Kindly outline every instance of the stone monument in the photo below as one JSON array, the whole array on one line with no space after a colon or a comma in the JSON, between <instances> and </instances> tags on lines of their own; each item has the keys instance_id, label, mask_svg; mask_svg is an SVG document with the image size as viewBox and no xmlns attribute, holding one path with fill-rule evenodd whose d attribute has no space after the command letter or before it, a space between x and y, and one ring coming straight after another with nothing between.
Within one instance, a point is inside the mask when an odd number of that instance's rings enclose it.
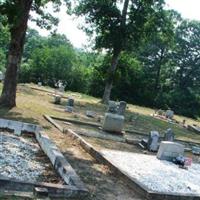
<instances>
[{"instance_id":1,"label":"stone monument","mask_svg":"<svg viewBox=\"0 0 200 200\"><path fill-rule=\"evenodd\" d=\"M55 95L54 98L54 103L56 104L60 104L61 102L61 96L59 95Z\"/></svg>"},{"instance_id":2,"label":"stone monument","mask_svg":"<svg viewBox=\"0 0 200 200\"><path fill-rule=\"evenodd\" d=\"M166 118L171 119L173 119L174 113L172 110L167 110L165 114Z\"/></svg>"},{"instance_id":3,"label":"stone monument","mask_svg":"<svg viewBox=\"0 0 200 200\"><path fill-rule=\"evenodd\" d=\"M120 101L117 112L119 115L124 115L125 113L127 103L124 101Z\"/></svg>"},{"instance_id":4,"label":"stone monument","mask_svg":"<svg viewBox=\"0 0 200 200\"><path fill-rule=\"evenodd\" d=\"M184 145L177 143L168 141L165 141L161 142L157 155L157 158L161 160L173 161L173 159L177 158L179 156L183 156L184 154Z\"/></svg>"},{"instance_id":5,"label":"stone monument","mask_svg":"<svg viewBox=\"0 0 200 200\"><path fill-rule=\"evenodd\" d=\"M149 135L149 137L147 145L147 149L150 151L156 152L158 150L159 146L159 136L160 138L159 132L155 131L151 131Z\"/></svg>"},{"instance_id":6,"label":"stone monument","mask_svg":"<svg viewBox=\"0 0 200 200\"><path fill-rule=\"evenodd\" d=\"M67 106L69 106L73 107L74 105L74 99L70 97L69 99L68 97Z\"/></svg>"},{"instance_id":7,"label":"stone monument","mask_svg":"<svg viewBox=\"0 0 200 200\"><path fill-rule=\"evenodd\" d=\"M169 141L173 142L174 141L174 137L175 137L173 132L171 128L167 129L167 131L165 132L164 139L165 141Z\"/></svg>"},{"instance_id":8,"label":"stone monument","mask_svg":"<svg viewBox=\"0 0 200 200\"><path fill-rule=\"evenodd\" d=\"M111 132L120 133L121 133L123 128L124 122L124 116L116 114L110 113L105 113L105 116L103 124L103 130Z\"/></svg>"}]
</instances>

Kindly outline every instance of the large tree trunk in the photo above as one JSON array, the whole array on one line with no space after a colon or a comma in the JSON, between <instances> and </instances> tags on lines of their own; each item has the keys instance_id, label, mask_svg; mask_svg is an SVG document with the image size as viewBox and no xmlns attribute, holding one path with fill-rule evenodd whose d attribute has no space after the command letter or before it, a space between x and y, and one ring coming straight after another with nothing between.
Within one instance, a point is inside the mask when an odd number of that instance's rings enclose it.
<instances>
[{"instance_id":1,"label":"large tree trunk","mask_svg":"<svg viewBox=\"0 0 200 200\"><path fill-rule=\"evenodd\" d=\"M27 24L32 3L32 0L23 0L19 1L18 5L20 9L18 10L19 14L18 18L17 19L10 29L11 37L8 56L6 68L5 78L2 92L0 100L0 105L10 108L16 106L16 96L17 82L19 66L21 61L23 49L25 38L27 28Z\"/></svg>"},{"instance_id":2,"label":"large tree trunk","mask_svg":"<svg viewBox=\"0 0 200 200\"><path fill-rule=\"evenodd\" d=\"M113 53L113 55L111 65L108 70L107 75L106 84L103 96L102 101L104 104L108 104L108 102L110 99L111 92L112 88L113 81L114 79L115 73L117 66L120 53L120 51L119 51L115 53Z\"/></svg>"},{"instance_id":3,"label":"large tree trunk","mask_svg":"<svg viewBox=\"0 0 200 200\"><path fill-rule=\"evenodd\" d=\"M106 84L102 100L103 103L108 104L108 102L110 99L111 92L112 88L113 81L117 66L119 57L124 45L126 36L126 19L129 2L129 0L124 0L123 10L122 11L120 27L118 35L119 35L119 39L118 43L114 45L116 47L114 47L112 60L110 68L108 70L108 76L106 82Z\"/></svg>"}]
</instances>

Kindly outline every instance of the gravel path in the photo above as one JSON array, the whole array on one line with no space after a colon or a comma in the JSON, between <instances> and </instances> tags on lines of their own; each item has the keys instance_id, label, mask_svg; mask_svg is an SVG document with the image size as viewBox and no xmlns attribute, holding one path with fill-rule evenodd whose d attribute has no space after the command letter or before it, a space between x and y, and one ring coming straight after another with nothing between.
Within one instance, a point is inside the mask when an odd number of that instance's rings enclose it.
<instances>
[{"instance_id":1,"label":"gravel path","mask_svg":"<svg viewBox=\"0 0 200 200\"><path fill-rule=\"evenodd\" d=\"M200 194L200 164L194 164L194 163L190 166L188 170L181 169L176 165L170 162L158 160L155 156L126 152L110 150L102 150L101 152L105 155L107 159L112 161L115 165L126 173L128 173L131 177L135 178L151 190L159 192L173 192L189 194Z\"/></svg>"},{"instance_id":2,"label":"gravel path","mask_svg":"<svg viewBox=\"0 0 200 200\"><path fill-rule=\"evenodd\" d=\"M40 148L38 144L31 138L25 138L16 136L9 133L0 132L0 175L2 175L8 177L26 181L36 181L39 176L44 173L45 168L46 164L41 162L37 160L37 154L40 150Z\"/></svg>"}]
</instances>

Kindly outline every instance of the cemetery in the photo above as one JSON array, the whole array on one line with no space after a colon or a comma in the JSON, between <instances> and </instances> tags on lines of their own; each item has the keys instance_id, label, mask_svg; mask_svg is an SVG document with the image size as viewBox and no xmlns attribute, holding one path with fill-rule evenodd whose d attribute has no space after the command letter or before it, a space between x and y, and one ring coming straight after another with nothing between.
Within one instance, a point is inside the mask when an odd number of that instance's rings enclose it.
<instances>
[{"instance_id":1,"label":"cemetery","mask_svg":"<svg viewBox=\"0 0 200 200\"><path fill-rule=\"evenodd\" d=\"M200 36L200 17L198 9L200 2L163 0L148 1L144 0L118 0L112 1L90 0L45 0L25 0L15 1L0 1L0 161L0 200L141 200L200 200L200 61L200 50L199 46Z\"/></svg>"},{"instance_id":2,"label":"cemetery","mask_svg":"<svg viewBox=\"0 0 200 200\"><path fill-rule=\"evenodd\" d=\"M108 106L103 106L94 99L88 99L79 94L61 92L59 102L55 102L55 97L61 91L56 91L42 86L30 85L20 85L18 90L20 99L24 98L25 93L32 97L25 100L38 108L37 113L22 100L20 107L15 112L20 114L27 105L25 119L20 118L13 120L0 120L1 135L1 152L0 156L5 158L0 162L2 166L6 166L6 170L0 171L1 174L0 181L3 186L0 192L1 195L11 196L17 196L23 198L33 196L44 198L95 199L100 196L103 199L108 199L120 195L122 199L200 199L200 189L198 185L200 178L198 175L200 169L199 148L200 146L194 138L199 136L191 132L189 140L184 140L183 134L180 136L173 124L169 123L160 131L159 127L155 127L149 131L138 129L139 124L141 123L140 114L130 111L131 105L127 105L124 101L118 102L110 101ZM117 188L111 192L110 190L102 194L101 184L106 184L109 189L115 182ZM93 166L99 166L97 171L88 166L86 160L90 160ZM94 182L96 182L95 191L95 197L91 196L91 187L94 187ZM31 116L36 116L40 120L36 124ZM93 182L88 181L91 171L92 172ZM10 113L5 111L5 117L10 115L12 119L12 112ZM138 117L133 119L129 120L134 113ZM101 172L100 179L102 183L98 182L99 172ZM25 123L19 122L25 120L30 123ZM13 150L17 153L12 155ZM109 197L112 192L113 197ZM117 190L122 191L118 194ZM113 176L108 174L112 172ZM150 116L147 120L151 120ZM128 183L128 187L124 186Z\"/></svg>"}]
</instances>

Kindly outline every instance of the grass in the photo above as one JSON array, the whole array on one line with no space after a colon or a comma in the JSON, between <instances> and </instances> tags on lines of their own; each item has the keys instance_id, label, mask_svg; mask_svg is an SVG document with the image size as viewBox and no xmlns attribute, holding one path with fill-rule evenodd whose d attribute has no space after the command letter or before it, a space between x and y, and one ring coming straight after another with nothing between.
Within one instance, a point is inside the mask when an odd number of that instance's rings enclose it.
<instances>
[{"instance_id":1,"label":"grass","mask_svg":"<svg viewBox=\"0 0 200 200\"><path fill-rule=\"evenodd\" d=\"M66 100L63 100L62 105L55 105L52 103L53 97L46 92L37 91L30 88L39 86L32 84L19 84L17 92L17 107L10 110L4 108L0 108L0 117L18 120L32 123L36 123L41 125L46 129L50 128L49 125L43 117L44 114L57 116L58 117L67 117L78 118L89 121L93 121L95 120L86 117L85 114L86 110L93 110L103 117L105 110L106 112L106 107L100 103L100 99L88 96L83 94L72 92L66 92L64 96L73 96L75 99L75 111L79 114L73 114L67 113L63 111L66 104ZM163 134L167 128L172 128L177 138L195 142L200 142L200 135L194 133L177 125L169 123L159 119L154 118L149 115L154 113L153 109L148 108L129 104L128 109L126 113L126 128L139 130L147 133L152 130L156 130ZM200 123L195 120L188 118L176 115L175 118L176 120L181 122L184 118L188 124L196 124L200 125ZM54 89L47 87L40 87L41 88L50 92L54 92ZM134 120L132 122L128 119L132 118ZM2 87L0 84L0 90Z\"/></svg>"}]
</instances>

